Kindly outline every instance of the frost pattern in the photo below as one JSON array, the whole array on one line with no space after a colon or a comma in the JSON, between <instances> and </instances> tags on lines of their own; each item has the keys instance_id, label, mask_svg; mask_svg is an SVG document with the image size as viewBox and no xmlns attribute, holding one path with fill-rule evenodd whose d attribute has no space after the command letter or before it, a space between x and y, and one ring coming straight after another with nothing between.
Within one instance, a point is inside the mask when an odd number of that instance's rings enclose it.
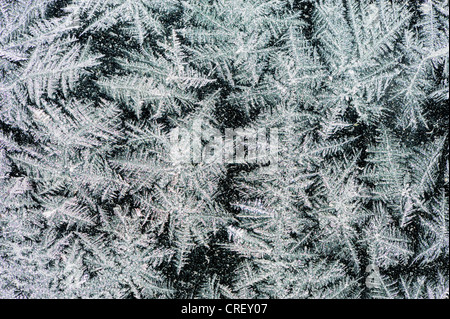
<instances>
[{"instance_id":1,"label":"frost pattern","mask_svg":"<svg viewBox=\"0 0 450 319\"><path fill-rule=\"evenodd\" d=\"M0 0L0 298L448 298L449 222L448 98L449 54L448 0L401 1L371 0L226 0ZM275 174L265 164L171 163L170 131L177 127L189 130L197 119L202 119L202 130L277 128L279 135L279 160ZM368 268L377 266L374 284L367 285Z\"/></svg>"}]
</instances>

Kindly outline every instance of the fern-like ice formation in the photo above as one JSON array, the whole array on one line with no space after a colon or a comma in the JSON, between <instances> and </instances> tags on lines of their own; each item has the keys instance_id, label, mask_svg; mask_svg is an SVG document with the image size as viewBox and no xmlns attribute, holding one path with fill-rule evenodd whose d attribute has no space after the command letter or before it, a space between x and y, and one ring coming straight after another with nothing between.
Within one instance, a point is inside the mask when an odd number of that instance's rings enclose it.
<instances>
[{"instance_id":1,"label":"fern-like ice formation","mask_svg":"<svg viewBox=\"0 0 450 319\"><path fill-rule=\"evenodd\" d=\"M448 102L449 52L448 0L425 0L418 2L375 0L182 0L0 0L0 298L448 298L449 218ZM173 128L180 128L194 136L199 128L210 135L227 130L274 129L278 134L277 164L274 168L265 161L235 163L199 161L176 162L173 157ZM198 145L211 142L203 135Z\"/></svg>"}]
</instances>

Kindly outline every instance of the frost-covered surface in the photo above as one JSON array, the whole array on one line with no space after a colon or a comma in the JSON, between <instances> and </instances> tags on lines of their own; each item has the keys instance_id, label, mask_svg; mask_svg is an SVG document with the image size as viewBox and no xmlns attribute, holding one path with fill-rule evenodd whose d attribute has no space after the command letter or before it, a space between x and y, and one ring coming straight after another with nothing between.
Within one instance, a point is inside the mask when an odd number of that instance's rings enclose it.
<instances>
[{"instance_id":1,"label":"frost-covered surface","mask_svg":"<svg viewBox=\"0 0 450 319\"><path fill-rule=\"evenodd\" d=\"M0 298L431 298L448 298L449 233L448 228L448 75L448 1L259 0L0 0ZM169 132L176 127L188 128L201 117L204 130L232 128L276 128L280 134L277 172L269 171L265 164L196 163L176 165L171 161Z\"/></svg>"}]
</instances>

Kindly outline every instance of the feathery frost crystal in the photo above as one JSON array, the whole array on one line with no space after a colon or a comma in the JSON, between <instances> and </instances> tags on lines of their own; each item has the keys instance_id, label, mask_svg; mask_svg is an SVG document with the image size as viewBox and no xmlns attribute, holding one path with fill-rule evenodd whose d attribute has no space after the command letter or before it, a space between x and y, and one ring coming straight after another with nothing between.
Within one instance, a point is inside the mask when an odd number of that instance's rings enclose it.
<instances>
[{"instance_id":1,"label":"feathery frost crystal","mask_svg":"<svg viewBox=\"0 0 450 319\"><path fill-rule=\"evenodd\" d=\"M401 1L365 0L0 0L0 298L449 298L449 162L448 155L449 43L448 0Z\"/></svg>"}]
</instances>

